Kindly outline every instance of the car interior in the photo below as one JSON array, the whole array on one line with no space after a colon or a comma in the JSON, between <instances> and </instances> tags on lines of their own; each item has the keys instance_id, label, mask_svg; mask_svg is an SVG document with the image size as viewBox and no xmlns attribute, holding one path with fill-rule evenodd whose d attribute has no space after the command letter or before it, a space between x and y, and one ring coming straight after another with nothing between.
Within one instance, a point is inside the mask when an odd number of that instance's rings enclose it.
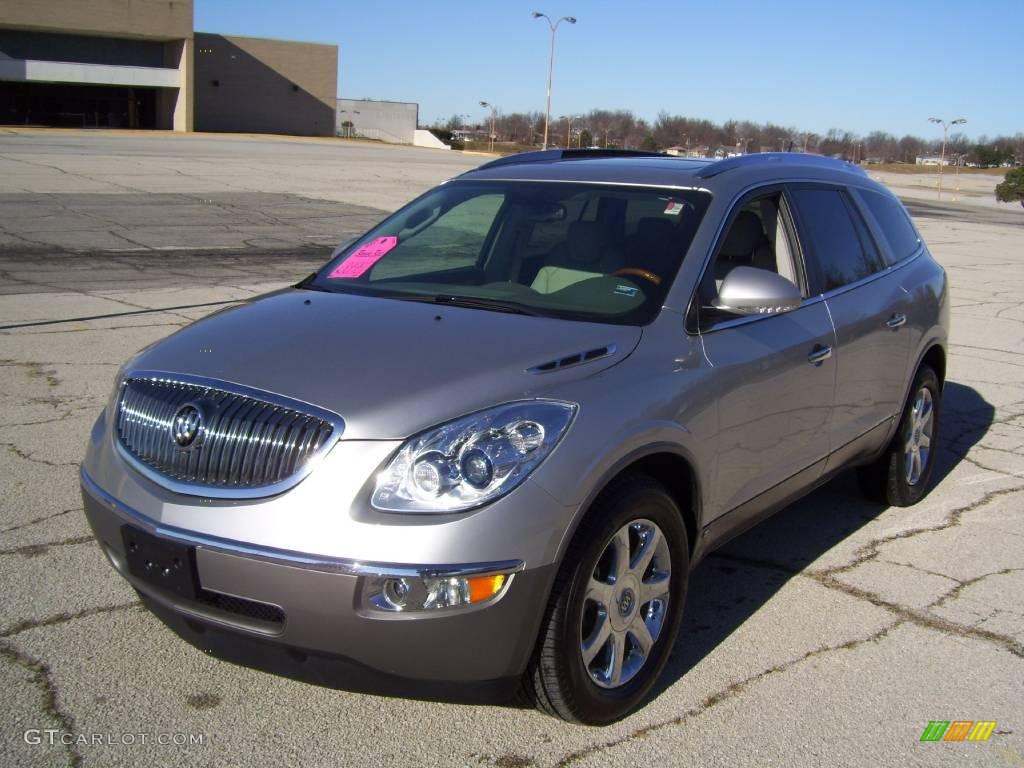
<instances>
[{"instance_id":1,"label":"car interior","mask_svg":"<svg viewBox=\"0 0 1024 768\"><path fill-rule=\"evenodd\" d=\"M683 258L707 202L703 193L570 187L566 185L529 186L492 193L440 196L426 200L388 228L372 234L397 236L397 244L353 284L394 291L448 291L511 300L540 308L624 316L649 303L659 305Z\"/></svg>"},{"instance_id":2,"label":"car interior","mask_svg":"<svg viewBox=\"0 0 1024 768\"><path fill-rule=\"evenodd\" d=\"M781 211L782 202L780 193L753 199L745 204L735 217L720 247L712 269L717 289L721 287L722 282L730 270L736 266L749 266L774 272L798 284L792 251Z\"/></svg>"}]
</instances>

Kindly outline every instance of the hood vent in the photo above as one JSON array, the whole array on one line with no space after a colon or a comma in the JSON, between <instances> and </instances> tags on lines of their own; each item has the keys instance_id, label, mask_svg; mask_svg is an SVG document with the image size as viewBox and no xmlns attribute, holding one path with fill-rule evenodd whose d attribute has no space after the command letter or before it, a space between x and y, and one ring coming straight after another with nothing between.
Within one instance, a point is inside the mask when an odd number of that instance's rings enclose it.
<instances>
[{"instance_id":1,"label":"hood vent","mask_svg":"<svg viewBox=\"0 0 1024 768\"><path fill-rule=\"evenodd\" d=\"M613 355L616 351L616 345L611 344L571 355L537 365L527 369L527 373L536 374L548 373L589 362Z\"/></svg>"}]
</instances>

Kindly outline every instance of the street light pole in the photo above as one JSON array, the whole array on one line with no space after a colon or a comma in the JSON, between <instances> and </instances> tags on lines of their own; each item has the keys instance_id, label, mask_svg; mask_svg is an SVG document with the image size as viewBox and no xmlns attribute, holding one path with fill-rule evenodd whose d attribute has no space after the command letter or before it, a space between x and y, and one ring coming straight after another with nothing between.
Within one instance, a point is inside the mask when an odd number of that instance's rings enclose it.
<instances>
[{"instance_id":1,"label":"street light pole","mask_svg":"<svg viewBox=\"0 0 1024 768\"><path fill-rule=\"evenodd\" d=\"M960 191L959 182L959 169L964 156L961 152L956 155L955 176L955 193L953 201L955 202L959 202L959 195Z\"/></svg>"},{"instance_id":2,"label":"street light pole","mask_svg":"<svg viewBox=\"0 0 1024 768\"><path fill-rule=\"evenodd\" d=\"M481 107L490 108L491 112L489 143L489 150L492 154L493 152L495 132L496 108L491 104L485 101L479 101Z\"/></svg>"},{"instance_id":3,"label":"street light pole","mask_svg":"<svg viewBox=\"0 0 1024 768\"><path fill-rule=\"evenodd\" d=\"M567 142L566 147L567 149L571 148L571 127L573 120L578 118L579 116L570 115L566 115L565 118L568 124L567 129Z\"/></svg>"},{"instance_id":4,"label":"street light pole","mask_svg":"<svg viewBox=\"0 0 1024 768\"><path fill-rule=\"evenodd\" d=\"M940 158L938 177L938 199L941 200L943 167L949 127L961 124L965 124L967 122L965 118L959 118L947 123L946 120L934 117L929 117L929 122L941 124L944 132Z\"/></svg>"},{"instance_id":5,"label":"street light pole","mask_svg":"<svg viewBox=\"0 0 1024 768\"><path fill-rule=\"evenodd\" d=\"M532 14L533 18L539 18L543 17L549 24L551 31L551 39L549 63L549 72L546 97L545 129L542 149L546 151L548 144L550 115L551 109L552 82L553 76L553 66L555 46L555 38L558 27L562 21L566 21L571 24L576 24L577 18L569 16L559 18L557 21L553 22L549 16L543 13L534 11Z\"/></svg>"}]
</instances>

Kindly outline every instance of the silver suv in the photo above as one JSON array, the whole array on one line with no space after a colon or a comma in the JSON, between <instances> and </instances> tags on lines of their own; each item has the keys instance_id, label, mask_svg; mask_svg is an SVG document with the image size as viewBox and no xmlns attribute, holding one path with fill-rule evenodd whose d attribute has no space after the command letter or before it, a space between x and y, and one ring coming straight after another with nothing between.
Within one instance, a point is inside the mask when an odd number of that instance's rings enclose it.
<instances>
[{"instance_id":1,"label":"silver suv","mask_svg":"<svg viewBox=\"0 0 1024 768\"><path fill-rule=\"evenodd\" d=\"M522 687L547 712L578 723L607 724L632 711L648 694L677 641L690 572L708 552L848 467L857 466L865 492L892 505L911 505L924 495L934 465L949 325L948 284L898 200L854 166L818 157L770 153L707 163L643 153L549 151L496 160L429 191L335 254L325 267L298 284L207 317L139 353L120 370L109 405L95 423L81 475L86 514L106 557L153 611L187 640L224 655L252 646L251 662L268 668L334 670L310 677L344 685L350 674L462 690L475 683L493 693Z\"/></svg>"}]
</instances>

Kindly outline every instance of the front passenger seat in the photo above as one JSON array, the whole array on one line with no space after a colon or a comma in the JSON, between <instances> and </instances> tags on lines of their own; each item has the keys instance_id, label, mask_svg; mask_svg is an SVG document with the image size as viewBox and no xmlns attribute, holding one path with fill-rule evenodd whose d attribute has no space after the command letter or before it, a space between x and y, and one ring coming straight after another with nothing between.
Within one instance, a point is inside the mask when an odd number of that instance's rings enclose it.
<instances>
[{"instance_id":1,"label":"front passenger seat","mask_svg":"<svg viewBox=\"0 0 1024 768\"><path fill-rule=\"evenodd\" d=\"M770 243L763 230L760 218L753 212L745 210L739 213L731 226L715 262L714 271L716 283L719 288L726 275L736 266L751 266L776 272L775 258Z\"/></svg>"},{"instance_id":2,"label":"front passenger seat","mask_svg":"<svg viewBox=\"0 0 1024 768\"><path fill-rule=\"evenodd\" d=\"M539 270L531 286L540 293L551 293L584 280L609 274L623 267L624 263L623 256L610 241L603 226L598 222L578 221L569 225L566 239L553 250L547 264Z\"/></svg>"}]
</instances>

